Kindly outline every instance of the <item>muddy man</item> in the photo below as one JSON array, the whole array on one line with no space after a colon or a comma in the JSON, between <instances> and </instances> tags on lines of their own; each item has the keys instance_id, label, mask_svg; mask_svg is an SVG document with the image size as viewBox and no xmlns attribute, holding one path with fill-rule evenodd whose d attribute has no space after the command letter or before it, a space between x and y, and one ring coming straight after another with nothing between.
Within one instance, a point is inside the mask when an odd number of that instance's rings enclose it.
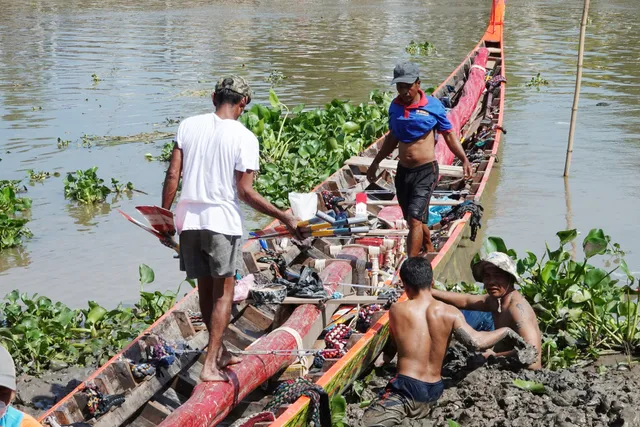
<instances>
[{"instance_id":1,"label":"muddy man","mask_svg":"<svg viewBox=\"0 0 640 427\"><path fill-rule=\"evenodd\" d=\"M474 295L436 290L432 290L433 297L462 310L467 322L477 330L491 330L497 327L508 327L513 329L529 344L537 350L536 361L528 366L529 370L542 368L541 359L541 334L534 310L522 295L515 289L515 285L519 278L514 261L506 254L499 252L492 252L472 266L472 274L476 280L483 283L487 293L483 295ZM516 351L501 343L491 350L484 352L485 358L493 355L500 356L512 356Z\"/></svg>"},{"instance_id":2,"label":"muddy man","mask_svg":"<svg viewBox=\"0 0 640 427\"><path fill-rule=\"evenodd\" d=\"M431 408L443 393L444 387L441 377L442 365L451 336L472 350L479 351L487 349L502 341L509 341L514 347L524 349L528 347L524 340L510 328L504 327L491 331L481 332L475 330L467 323L463 314L457 308L436 300L432 294L433 273L429 261L422 257L412 257L405 261L400 270L400 274L408 300L394 304L389 311L389 321L392 342L397 350L398 358L397 366L398 374L389 382L383 395L366 410L361 425L389 427L399 424L405 417L424 418L429 414Z\"/></svg>"}]
</instances>

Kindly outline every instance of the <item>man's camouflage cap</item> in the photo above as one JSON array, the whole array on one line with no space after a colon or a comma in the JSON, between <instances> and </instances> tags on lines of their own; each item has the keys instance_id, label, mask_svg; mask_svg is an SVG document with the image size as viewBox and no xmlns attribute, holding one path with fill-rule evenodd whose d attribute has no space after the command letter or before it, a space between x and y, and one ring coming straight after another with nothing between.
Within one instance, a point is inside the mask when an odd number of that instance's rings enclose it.
<instances>
[{"instance_id":1,"label":"man's camouflage cap","mask_svg":"<svg viewBox=\"0 0 640 427\"><path fill-rule=\"evenodd\" d=\"M228 89L241 95L247 97L251 99L252 95L252 91L247 81L243 78L234 74L229 76L225 76L220 78L217 83L215 87L215 91L222 89Z\"/></svg>"}]
</instances>

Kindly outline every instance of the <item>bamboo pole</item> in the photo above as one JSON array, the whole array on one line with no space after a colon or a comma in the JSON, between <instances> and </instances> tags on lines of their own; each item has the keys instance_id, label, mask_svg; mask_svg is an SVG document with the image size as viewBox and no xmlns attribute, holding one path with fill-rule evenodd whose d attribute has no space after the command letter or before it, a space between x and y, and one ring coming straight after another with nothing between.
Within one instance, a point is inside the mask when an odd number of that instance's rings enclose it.
<instances>
[{"instance_id":1,"label":"bamboo pole","mask_svg":"<svg viewBox=\"0 0 640 427\"><path fill-rule=\"evenodd\" d=\"M589 8L590 0L584 0L584 6L580 31L579 45L577 71L576 82L572 110L566 158L563 177L568 177L573 149L574 135L581 85L581 81L583 65L584 45L585 35Z\"/></svg>"}]
</instances>

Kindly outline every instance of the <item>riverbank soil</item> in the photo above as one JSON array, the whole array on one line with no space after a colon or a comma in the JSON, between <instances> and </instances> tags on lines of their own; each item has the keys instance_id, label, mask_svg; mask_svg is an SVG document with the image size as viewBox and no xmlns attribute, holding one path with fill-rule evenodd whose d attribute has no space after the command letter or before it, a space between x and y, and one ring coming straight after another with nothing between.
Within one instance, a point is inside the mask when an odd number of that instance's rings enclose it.
<instances>
[{"instance_id":1,"label":"riverbank soil","mask_svg":"<svg viewBox=\"0 0 640 427\"><path fill-rule=\"evenodd\" d=\"M96 367L69 367L55 371L49 371L38 377L23 374L18 377L16 398L13 404L16 408L30 414L35 417L39 416L74 389L97 368Z\"/></svg>"},{"instance_id":2,"label":"riverbank soil","mask_svg":"<svg viewBox=\"0 0 640 427\"><path fill-rule=\"evenodd\" d=\"M637 406L640 401L640 368L636 366L629 369L627 365L592 366L555 371L542 370L538 371L512 370L501 363L485 364L473 370L474 362L462 367L458 360L443 369L445 391L428 418L417 420L404 419L401 426L449 426L448 420L456 421L460 426L486 427L495 426L525 427L548 426L568 427L579 426L616 426L623 427L640 426L640 411ZM365 409L360 407L361 403L373 398L383 389L387 382L396 372L393 364L377 369L359 399L351 392L346 414L350 426L359 426ZM518 388L513 384L516 379L544 384L544 392L537 394Z\"/></svg>"}]
</instances>

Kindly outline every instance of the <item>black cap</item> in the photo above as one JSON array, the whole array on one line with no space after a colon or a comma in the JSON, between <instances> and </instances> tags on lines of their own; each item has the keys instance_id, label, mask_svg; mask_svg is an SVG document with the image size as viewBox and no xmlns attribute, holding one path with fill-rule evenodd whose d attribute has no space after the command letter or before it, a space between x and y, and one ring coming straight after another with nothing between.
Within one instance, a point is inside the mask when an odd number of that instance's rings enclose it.
<instances>
[{"instance_id":1,"label":"black cap","mask_svg":"<svg viewBox=\"0 0 640 427\"><path fill-rule=\"evenodd\" d=\"M390 84L402 83L406 83L411 84L415 82L419 79L419 70L417 65L411 62L404 62L397 65L394 69L394 78Z\"/></svg>"}]
</instances>

